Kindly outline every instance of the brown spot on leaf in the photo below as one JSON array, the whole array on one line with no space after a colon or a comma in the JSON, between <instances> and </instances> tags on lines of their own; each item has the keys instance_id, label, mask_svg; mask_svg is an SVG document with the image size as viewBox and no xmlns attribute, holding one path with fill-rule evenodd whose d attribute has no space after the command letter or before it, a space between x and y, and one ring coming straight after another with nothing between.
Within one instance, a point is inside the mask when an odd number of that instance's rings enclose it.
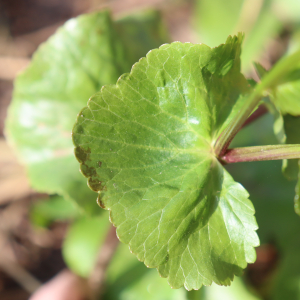
<instances>
[{"instance_id":1,"label":"brown spot on leaf","mask_svg":"<svg viewBox=\"0 0 300 300\"><path fill-rule=\"evenodd\" d=\"M101 195L99 194L97 199L97 203L101 208L105 209L105 205L101 198Z\"/></svg>"},{"instance_id":2,"label":"brown spot on leaf","mask_svg":"<svg viewBox=\"0 0 300 300\"><path fill-rule=\"evenodd\" d=\"M96 169L94 167L88 166L89 165L83 163L81 166L81 170L84 175L88 177L92 177L97 175Z\"/></svg>"},{"instance_id":3,"label":"brown spot on leaf","mask_svg":"<svg viewBox=\"0 0 300 300\"><path fill-rule=\"evenodd\" d=\"M98 192L96 191L101 191L102 189L102 182L100 181L96 178L89 178L88 181L89 186L92 190Z\"/></svg>"},{"instance_id":4,"label":"brown spot on leaf","mask_svg":"<svg viewBox=\"0 0 300 300\"><path fill-rule=\"evenodd\" d=\"M89 148L85 149L82 147L79 146L75 148L75 155L78 160L83 163L84 162L90 159L90 157L91 149Z\"/></svg>"}]
</instances>

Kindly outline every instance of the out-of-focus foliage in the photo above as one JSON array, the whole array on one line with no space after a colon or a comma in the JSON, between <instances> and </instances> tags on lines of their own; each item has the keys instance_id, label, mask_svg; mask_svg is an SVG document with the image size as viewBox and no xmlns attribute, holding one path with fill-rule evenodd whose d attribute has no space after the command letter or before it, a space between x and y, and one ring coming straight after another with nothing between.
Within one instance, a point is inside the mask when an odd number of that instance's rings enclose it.
<instances>
[{"instance_id":1,"label":"out-of-focus foliage","mask_svg":"<svg viewBox=\"0 0 300 300\"><path fill-rule=\"evenodd\" d=\"M103 11L71 19L63 26L45 43L36 52L29 67L16 79L12 103L9 110L6 126L7 136L20 158L26 166L31 184L38 191L61 195L68 199L73 199L86 213L95 214L101 212L96 203L96 195L87 187L85 179L78 171L78 164L74 156L71 138L71 130L79 110L86 104L88 99L105 84L114 83L122 73L129 71L133 63L137 61L151 49L159 46L168 41L166 31L157 12L147 12L127 17L116 22L111 19L109 12Z\"/></svg>"},{"instance_id":2,"label":"out-of-focus foliage","mask_svg":"<svg viewBox=\"0 0 300 300\"><path fill-rule=\"evenodd\" d=\"M79 109L85 105L88 98L104 84L114 83L119 75L130 70L131 66L151 49L169 41L164 27L158 14L153 12L131 16L113 22L107 12L81 17L66 24L55 36L42 46L34 58L32 65L17 79L13 105L10 110L7 131L12 142L18 148L19 156L27 165L32 184L38 190L62 195L66 198L75 200L86 212L100 211L94 202L95 195L86 186L85 179L79 174L77 163L73 156L70 136L71 128ZM231 165L227 168L236 180L242 183L250 193L255 206L261 242L274 244L279 252L279 263L269 279L264 294L269 300L300 300L300 261L299 257L300 235L300 224L299 217L293 213L294 182L289 182L281 175L281 162L258 162ZM195 22L200 34L199 41L216 47L230 35L240 31L247 32L242 57L243 69L247 71L252 61L260 55L268 41L277 34L288 24L288 29L297 27L300 21L300 1L296 0L214 0L198 0L195 12ZM171 290L165 279L160 278L155 270L149 270L130 253L126 245L121 244L107 271L106 291L102 299L133 299L232 300L239 299L252 300L259 299L251 293L242 279L236 277L231 287L222 287L215 285L190 292L183 289ZM65 202L62 197L55 196L44 202L36 203L33 207L31 215L33 222L40 226L48 226L52 220L68 220L77 219L71 227L64 245L63 253L68 266L80 276L87 277L92 269L98 251L106 235L109 224L106 212L101 217L82 218L82 213L70 202ZM272 132L272 117L268 115L240 131L232 146L245 146L263 144L276 144L276 140ZM280 141L284 143L284 136L288 131L286 118L277 111L276 133L280 134ZM289 47L290 53L299 48L300 40L300 31L295 31ZM299 202L300 182L296 189Z\"/></svg>"},{"instance_id":3,"label":"out-of-focus foliage","mask_svg":"<svg viewBox=\"0 0 300 300\"><path fill-rule=\"evenodd\" d=\"M79 173L78 164L73 153L73 146L71 138L71 131L79 109L85 105L90 97L95 93L105 84L114 83L123 72L130 71L131 66L151 49L169 41L168 35L159 13L155 11L140 12L115 21L112 20L109 12L104 11L78 17L69 21L62 27L45 43L36 52L30 65L16 80L14 94L6 125L7 136L17 152L21 160L25 163L32 186L38 191L64 195L52 197L48 200L34 204L31 211L31 218L34 224L41 226L48 226L52 221L77 219L70 229L63 247L63 251L66 262L73 271L82 276L87 276L93 267L97 252L102 240L106 234L109 221L106 213L103 217L82 218L83 211L92 214L99 214L101 210L96 203L96 195L87 186L85 178ZM74 203L68 202L75 199Z\"/></svg>"},{"instance_id":4,"label":"out-of-focus foliage","mask_svg":"<svg viewBox=\"0 0 300 300\"><path fill-rule=\"evenodd\" d=\"M203 287L197 291L187 291L183 288L179 289L170 289L170 288L165 279L159 277L156 270L152 269L147 269L142 263L137 261L134 255L128 252L126 245L122 244L121 243L111 263L107 272L107 288L103 299L108 300L137 300L141 299L150 300L221 300L259 300L259 298L253 295L248 289L241 278L235 278L231 286L227 287L224 287L214 284L208 287Z\"/></svg>"},{"instance_id":5,"label":"out-of-focus foliage","mask_svg":"<svg viewBox=\"0 0 300 300\"><path fill-rule=\"evenodd\" d=\"M195 18L195 22L199 31L201 41L211 47L215 47L224 42L228 35L232 34L240 17L241 10L244 4L244 0L227 0L229 1L217 0L212 1L210 0L196 0Z\"/></svg>"},{"instance_id":6,"label":"out-of-focus foliage","mask_svg":"<svg viewBox=\"0 0 300 300\"><path fill-rule=\"evenodd\" d=\"M244 71L248 71L253 61L259 58L272 38L279 34L282 29L286 26L297 25L300 21L300 5L298 0L231 0L225 1L219 0L215 1L207 0L195 0L194 23L199 35L199 40L211 46L218 46L229 34L235 34L240 31L245 32L246 36L243 47L242 60L242 67Z\"/></svg>"},{"instance_id":7,"label":"out-of-focus foliage","mask_svg":"<svg viewBox=\"0 0 300 300\"><path fill-rule=\"evenodd\" d=\"M37 226L46 227L54 221L59 221L72 220L76 218L81 215L80 211L74 203L68 200L67 200L60 196L53 196L48 199L42 199L32 205L30 213L30 218L33 224Z\"/></svg>"},{"instance_id":8,"label":"out-of-focus foliage","mask_svg":"<svg viewBox=\"0 0 300 300\"><path fill-rule=\"evenodd\" d=\"M96 258L100 248L101 244L106 236L108 229L110 225L108 218L108 213L102 213L101 216L89 217L80 218L71 225L64 241L63 248L63 256L69 268L74 272L79 275L83 277L88 277L93 269Z\"/></svg>"},{"instance_id":9,"label":"out-of-focus foliage","mask_svg":"<svg viewBox=\"0 0 300 300\"><path fill-rule=\"evenodd\" d=\"M268 284L267 293L269 299L283 300L287 299L300 299L299 291L300 281L300 257L295 255L299 250L300 236L300 221L299 216L295 214L293 207L294 191L295 181L289 181L281 174L281 161L267 161L265 162L257 162L233 164L227 166L227 168L236 180L238 180L246 187L250 194L256 210L256 216L259 227L258 234L262 244L271 243L275 245L279 252L279 263L273 272L273 276ZM232 147L236 147L253 145L276 144L277 140L273 133L273 119L272 115L268 114L267 115L241 130L235 138Z\"/></svg>"}]
</instances>

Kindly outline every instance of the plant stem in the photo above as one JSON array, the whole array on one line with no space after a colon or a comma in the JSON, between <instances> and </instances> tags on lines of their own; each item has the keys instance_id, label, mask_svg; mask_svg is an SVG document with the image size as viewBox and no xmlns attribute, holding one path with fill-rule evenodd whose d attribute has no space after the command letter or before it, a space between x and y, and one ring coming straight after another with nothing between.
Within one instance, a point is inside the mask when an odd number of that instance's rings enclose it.
<instances>
[{"instance_id":1,"label":"plant stem","mask_svg":"<svg viewBox=\"0 0 300 300\"><path fill-rule=\"evenodd\" d=\"M232 119L228 126L221 134L217 140L214 147L216 156L221 158L225 153L229 145L234 137L245 122L249 116L258 104L264 93L269 89L276 86L284 76L285 76L292 70L293 70L300 60L300 51L298 51L293 54L287 57L282 58L273 68L272 70L265 75L260 83L255 87L253 91L246 99L240 111L236 114L236 118Z\"/></svg>"},{"instance_id":2,"label":"plant stem","mask_svg":"<svg viewBox=\"0 0 300 300\"><path fill-rule=\"evenodd\" d=\"M250 124L254 121L262 116L268 112L268 110L265 105L260 105L256 111L250 115L242 126L241 128L242 128Z\"/></svg>"},{"instance_id":3,"label":"plant stem","mask_svg":"<svg viewBox=\"0 0 300 300\"><path fill-rule=\"evenodd\" d=\"M300 144L291 144L289 145L270 145L262 146L246 147L240 148L228 149L225 153L220 159L223 163L229 164L228 163L244 162L259 161L273 160L290 159L300 159Z\"/></svg>"},{"instance_id":4,"label":"plant stem","mask_svg":"<svg viewBox=\"0 0 300 300\"><path fill-rule=\"evenodd\" d=\"M262 95L257 91L259 90L255 89L246 100L243 107L241 109L237 114L237 117L233 119L221 134L217 140L215 146L215 153L217 157L222 157L226 151L229 145L234 137L245 122L251 113L259 102L262 97Z\"/></svg>"}]
</instances>

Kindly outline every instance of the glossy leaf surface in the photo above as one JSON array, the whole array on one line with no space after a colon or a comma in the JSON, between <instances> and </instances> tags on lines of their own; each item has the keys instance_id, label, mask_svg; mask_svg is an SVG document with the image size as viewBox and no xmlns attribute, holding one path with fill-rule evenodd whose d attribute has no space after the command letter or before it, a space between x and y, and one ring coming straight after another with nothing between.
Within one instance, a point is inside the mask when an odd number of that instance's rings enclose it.
<instances>
[{"instance_id":1,"label":"glossy leaf surface","mask_svg":"<svg viewBox=\"0 0 300 300\"><path fill-rule=\"evenodd\" d=\"M257 227L254 216L254 210L247 193L242 186L234 182L215 157L213 147L215 141L221 131L235 115L243 101L243 94L249 90L248 83L240 72L240 63L239 59L242 36L227 39L226 44L212 49L204 45L173 43L152 51L135 65L130 74L123 75L115 85L106 86L89 101L88 107L82 110L73 131L73 139L77 158L81 163L81 171L88 178L89 186L99 193L98 203L104 208L111 210L111 220L117 227L117 233L121 241L129 244L131 250L149 267L157 267L162 277L167 277L171 286L177 288L184 285L186 289L199 289L202 284L208 285L214 282L224 285L229 285L235 274L240 274L247 263L255 261L255 252L253 247L259 244L255 231Z\"/></svg>"},{"instance_id":2,"label":"glossy leaf surface","mask_svg":"<svg viewBox=\"0 0 300 300\"><path fill-rule=\"evenodd\" d=\"M127 17L126 21L120 21L116 24L112 21L109 13L106 11L78 17L69 21L61 28L44 44L36 52L30 65L16 80L12 104L9 111L6 130L8 137L17 150L19 156L28 168L28 172L32 186L38 191L50 193L56 193L75 200L86 212L93 213L99 212L94 200L95 194L86 186L86 181L78 171L78 163L74 157L71 136L71 131L78 112L87 102L90 96L97 92L102 85L116 82L117 78L123 73L130 70L132 61L136 61L149 50L162 44L166 38L159 17L156 13L147 13L145 21L140 13L139 17ZM128 39L137 44L143 36L143 46L136 50L132 51L129 44L124 44L123 40ZM129 24L134 21L138 26L135 31Z\"/></svg>"}]
</instances>

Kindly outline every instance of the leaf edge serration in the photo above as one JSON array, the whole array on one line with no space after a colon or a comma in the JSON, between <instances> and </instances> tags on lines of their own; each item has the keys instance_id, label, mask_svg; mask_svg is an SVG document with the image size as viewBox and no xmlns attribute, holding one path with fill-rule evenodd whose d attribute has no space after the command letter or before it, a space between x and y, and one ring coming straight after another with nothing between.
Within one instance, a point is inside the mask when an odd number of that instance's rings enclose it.
<instances>
[{"instance_id":1,"label":"leaf edge serration","mask_svg":"<svg viewBox=\"0 0 300 300\"><path fill-rule=\"evenodd\" d=\"M117 227L113 221L111 215L111 208L106 208L101 200L101 192L105 187L101 186L101 182L99 182L99 186L90 181L94 179L92 177L90 174L91 170L84 168L83 166L85 163L89 154L88 152L82 153L78 153L78 148L74 139L73 138L73 142L75 146L75 155L77 159L80 163L80 169L83 175L88 178L88 184L92 190L97 191L99 194L97 202L103 208L110 211L110 220L113 225ZM129 76L137 65L139 63L148 58L148 54L160 49L163 47L170 45L170 44L163 44L160 48L149 51L147 55L139 60L139 62L135 63L132 68L130 73L126 73L119 77L115 85L107 85L119 88L119 84ZM211 285L212 282L215 282L220 285L230 285L235 275L241 275L241 273L234 271L228 279L230 280L223 284L214 280L210 280L203 285ZM81 117L86 110L90 110L90 105L93 98L102 93L105 88L104 85L99 92L90 98L87 107L83 108L79 114L76 121ZM179 288L183 286L188 290L201 288L202 284L196 286L191 288L183 282L180 286L173 285L168 278L168 282L172 288ZM128 242L130 251L136 255L140 261L143 261L147 267L151 267L146 264L145 260L139 258L137 253L132 249L130 242ZM247 257L246 259L245 265L243 268L249 263L253 262L253 257L249 261ZM255 246L258 246L259 242L255 241L252 246L251 244L253 252ZM164 274L158 270L162 277L169 277L168 275ZM72 131L74 132L77 125L77 121ZM155 267L158 269L163 265L159 265ZM184 44L179 42L175 42L171 44L174 44L179 43ZM238 37L242 39L242 34ZM257 224L255 229L253 230L257 230ZM257 235L255 231L255 235L257 239ZM118 236L119 240L123 240ZM226 40L228 41L231 37ZM248 198L247 196L247 200L250 201ZM254 209L253 214L254 216Z\"/></svg>"}]
</instances>

